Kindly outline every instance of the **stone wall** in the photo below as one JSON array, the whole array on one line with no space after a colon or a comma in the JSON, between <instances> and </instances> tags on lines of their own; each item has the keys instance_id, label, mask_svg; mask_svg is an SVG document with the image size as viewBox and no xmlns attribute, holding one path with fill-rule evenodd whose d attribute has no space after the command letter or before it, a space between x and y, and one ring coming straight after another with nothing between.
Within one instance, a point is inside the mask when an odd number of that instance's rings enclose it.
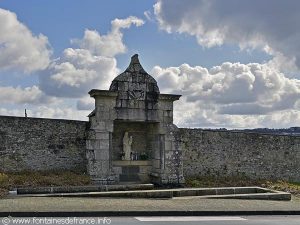
<instances>
[{"instance_id":1,"label":"stone wall","mask_svg":"<svg viewBox=\"0 0 300 225\"><path fill-rule=\"evenodd\" d=\"M197 129L188 129L180 128L176 136L176 143L182 144L183 156L183 171L186 178L198 176L231 176L240 175L252 178L261 178L284 179L300 182L300 137L293 136L273 135L224 131L217 131ZM14 117L0 116L0 171L45 170L59 170L63 169L70 170L74 169L85 172L87 163L85 154L87 129L88 123L83 121Z\"/></svg>"},{"instance_id":2,"label":"stone wall","mask_svg":"<svg viewBox=\"0 0 300 225\"><path fill-rule=\"evenodd\" d=\"M86 169L85 142L86 128L89 123L82 121L63 120L53 119L30 118L16 117L0 116L0 171L10 171L35 170L60 170L64 169L69 170L79 170L84 172Z\"/></svg>"},{"instance_id":3,"label":"stone wall","mask_svg":"<svg viewBox=\"0 0 300 225\"><path fill-rule=\"evenodd\" d=\"M296 181L300 182L300 137L293 136L275 135L252 133L247 133L227 131L214 131L198 129L180 129L180 138L183 144L184 172L185 177L206 176L231 176L240 175L249 177L254 179L259 178L282 179Z\"/></svg>"}]
</instances>

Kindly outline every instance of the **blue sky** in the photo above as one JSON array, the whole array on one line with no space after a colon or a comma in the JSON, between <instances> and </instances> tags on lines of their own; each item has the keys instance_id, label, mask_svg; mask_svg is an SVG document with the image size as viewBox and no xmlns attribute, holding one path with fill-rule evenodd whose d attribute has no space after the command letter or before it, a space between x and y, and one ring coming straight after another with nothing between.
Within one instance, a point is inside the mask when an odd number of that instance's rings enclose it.
<instances>
[{"instance_id":1,"label":"blue sky","mask_svg":"<svg viewBox=\"0 0 300 225\"><path fill-rule=\"evenodd\" d=\"M178 0L168 1L140 1L136 0L124 1L97 1L57 0L47 1L29 0L25 1L3 0L0 4L0 50L3 54L0 58L0 115L24 116L24 107L28 109L28 116L87 120L86 116L93 107L93 102L88 98L87 91L93 88L106 88L114 77L125 69L132 55L138 53L145 69L156 78L162 92L178 93L184 96L175 106L175 123L181 127L223 127L232 128L300 126L300 106L299 45L300 29L297 21L300 5L295 1L289 0L283 5L277 0L271 5L267 0L238 3L233 0L226 1L214 0L210 2L189 0L183 2Z\"/></svg>"},{"instance_id":2,"label":"blue sky","mask_svg":"<svg viewBox=\"0 0 300 225\"><path fill-rule=\"evenodd\" d=\"M19 21L27 25L34 34L42 33L47 36L54 51L54 56L59 57L61 53L66 47L70 47L70 39L82 37L84 30L87 29L97 30L101 33L106 33L110 28L110 21L116 18L125 18L132 15L146 20L144 12L150 10L151 12L156 1L148 1L130 0L122 1L118 0L108 1L104 1L90 0L83 4L81 0L48 1L28 0L30 1L8 0L1 3L2 8L7 9L17 14ZM262 51L242 52L237 46L229 45L207 49L197 44L196 39L188 35L170 34L158 29L157 25L154 21L146 23L143 27L124 31L124 41L128 48L128 52L117 57L119 67L124 68L127 66L129 57L137 51L141 56L146 55L148 60L144 62L145 68L149 69L158 64L162 66L177 66L185 62L194 65L202 65L207 67L211 67L219 64L225 61L238 61L243 63L256 62L262 62L270 57Z\"/></svg>"}]
</instances>

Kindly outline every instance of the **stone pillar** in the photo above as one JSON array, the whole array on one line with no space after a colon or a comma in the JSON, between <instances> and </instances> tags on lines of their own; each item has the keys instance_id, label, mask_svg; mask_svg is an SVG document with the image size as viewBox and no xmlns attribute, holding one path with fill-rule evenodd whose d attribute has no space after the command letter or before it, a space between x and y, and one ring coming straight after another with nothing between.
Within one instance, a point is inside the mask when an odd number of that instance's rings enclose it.
<instances>
[{"instance_id":1,"label":"stone pillar","mask_svg":"<svg viewBox=\"0 0 300 225\"><path fill-rule=\"evenodd\" d=\"M113 122L115 118L115 105L117 93L109 91L92 90L90 93L91 97L95 97L95 109L90 118L91 127L88 135L87 146L88 172L92 179L95 183L104 184L109 184L114 183L119 181L114 175L112 171L111 158L112 138L113 126Z\"/></svg>"},{"instance_id":2,"label":"stone pillar","mask_svg":"<svg viewBox=\"0 0 300 225\"><path fill-rule=\"evenodd\" d=\"M160 136L159 140L160 164L160 169L158 174L159 178L159 183L164 184L182 185L185 182L183 174L182 153L181 141L177 137L179 131L176 125L173 124L173 102L181 97L177 95L160 95L159 100L159 121L160 119L159 128L159 132L158 130Z\"/></svg>"},{"instance_id":3,"label":"stone pillar","mask_svg":"<svg viewBox=\"0 0 300 225\"><path fill-rule=\"evenodd\" d=\"M162 171L161 180L162 184L169 184L180 185L184 183L185 181L183 175L182 153L182 149L180 140L177 137L179 129L173 124L167 124L165 127L166 134L165 135L164 144L163 142L164 150L164 167Z\"/></svg>"},{"instance_id":4,"label":"stone pillar","mask_svg":"<svg viewBox=\"0 0 300 225\"><path fill-rule=\"evenodd\" d=\"M109 182L110 179L108 179L110 175L110 150L109 152L110 144L109 146L110 138L110 133L96 130L90 130L88 136L87 144L86 148L87 148L88 170L89 174L94 181L98 183L105 183Z\"/></svg>"}]
</instances>

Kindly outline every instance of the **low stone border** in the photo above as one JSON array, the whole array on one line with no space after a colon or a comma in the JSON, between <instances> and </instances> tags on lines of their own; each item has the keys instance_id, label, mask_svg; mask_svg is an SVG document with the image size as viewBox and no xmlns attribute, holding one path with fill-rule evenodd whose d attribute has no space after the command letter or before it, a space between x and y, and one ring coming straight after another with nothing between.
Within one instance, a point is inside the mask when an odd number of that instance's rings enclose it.
<instances>
[{"instance_id":1,"label":"low stone border","mask_svg":"<svg viewBox=\"0 0 300 225\"><path fill-rule=\"evenodd\" d=\"M26 194L18 195L16 196L35 197L113 197L136 198L188 198L221 198L244 199L249 199L272 200L282 200L287 201L291 200L291 194L286 192L281 192L259 187L226 187L222 188L183 188L171 189L149 190L145 190L115 191L89 192L67 193L61 193L39 194Z\"/></svg>"},{"instance_id":2,"label":"low stone border","mask_svg":"<svg viewBox=\"0 0 300 225\"><path fill-rule=\"evenodd\" d=\"M152 184L126 184L122 185L101 185L79 186L68 186L46 187L31 187L17 188L16 190L18 195L19 194L41 194L62 193L68 193L97 192L116 191L137 190L148 190L153 189L154 185Z\"/></svg>"}]
</instances>

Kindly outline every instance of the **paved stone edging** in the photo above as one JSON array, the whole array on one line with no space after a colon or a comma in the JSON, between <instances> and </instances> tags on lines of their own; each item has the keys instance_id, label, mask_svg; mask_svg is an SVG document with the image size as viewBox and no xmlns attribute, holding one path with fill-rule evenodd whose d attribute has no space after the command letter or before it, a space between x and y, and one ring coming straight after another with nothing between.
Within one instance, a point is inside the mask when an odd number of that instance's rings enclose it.
<instances>
[{"instance_id":1,"label":"paved stone edging","mask_svg":"<svg viewBox=\"0 0 300 225\"><path fill-rule=\"evenodd\" d=\"M180 198L184 197L193 198L222 198L245 199L252 199L275 200L280 200L287 201L291 200L291 194L286 192L282 192L258 187L225 187L221 188L180 188L172 189L150 190L141 190L119 191L92 192L66 193L35 194L29 194L19 195L16 197L112 197L135 198Z\"/></svg>"},{"instance_id":2,"label":"paved stone edging","mask_svg":"<svg viewBox=\"0 0 300 225\"><path fill-rule=\"evenodd\" d=\"M125 184L123 185L101 185L95 186L97 185L81 186L71 186L67 187L63 186L49 187L31 187L17 188L17 194L40 194L61 193L68 193L89 192L97 192L116 191L137 190L148 190L153 189L154 185L152 184Z\"/></svg>"}]
</instances>

